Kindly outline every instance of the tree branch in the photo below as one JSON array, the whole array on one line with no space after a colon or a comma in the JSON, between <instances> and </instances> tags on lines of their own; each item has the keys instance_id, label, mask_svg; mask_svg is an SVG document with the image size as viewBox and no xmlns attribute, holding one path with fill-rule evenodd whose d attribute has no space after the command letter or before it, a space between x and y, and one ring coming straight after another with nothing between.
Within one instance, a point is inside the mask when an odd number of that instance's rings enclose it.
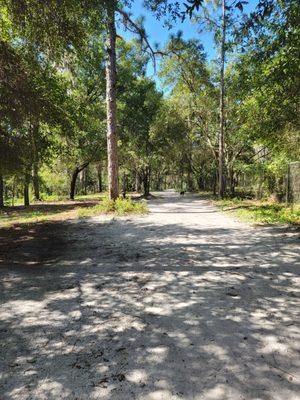
<instances>
[{"instance_id":1,"label":"tree branch","mask_svg":"<svg viewBox=\"0 0 300 400\"><path fill-rule=\"evenodd\" d=\"M145 44L146 50L146 51L150 56L152 60L154 65L154 70L156 67L155 55L159 54L162 55L162 51L155 51L152 47L148 39L145 31L143 27L138 25L138 24L131 19L129 14L125 11L119 8L117 8L117 12L123 17L124 24L127 30L138 35L139 35L141 41Z\"/></svg>"}]
</instances>

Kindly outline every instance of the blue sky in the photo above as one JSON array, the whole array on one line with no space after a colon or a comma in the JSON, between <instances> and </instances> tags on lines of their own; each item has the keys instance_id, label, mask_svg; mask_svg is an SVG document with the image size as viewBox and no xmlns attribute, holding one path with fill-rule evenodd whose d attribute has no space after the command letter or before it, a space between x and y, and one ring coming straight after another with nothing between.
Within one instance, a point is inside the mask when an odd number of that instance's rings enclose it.
<instances>
[{"instance_id":1,"label":"blue sky","mask_svg":"<svg viewBox=\"0 0 300 400\"><path fill-rule=\"evenodd\" d=\"M159 43L161 47L167 42L172 32L176 34L179 30L183 32L183 39L199 38L199 34L197 31L197 27L191 23L192 22L188 19L183 23L179 20L177 21L175 26L170 30L164 26L164 20L157 20L154 15L147 10L143 6L143 0L135 0L134 5L130 11L135 19L141 16L145 16L145 20L144 24L151 44ZM213 55L213 41L211 35L207 33L205 34L202 33L200 37L203 42L205 46L206 51L211 55Z\"/></svg>"},{"instance_id":2,"label":"blue sky","mask_svg":"<svg viewBox=\"0 0 300 400\"><path fill-rule=\"evenodd\" d=\"M208 32L198 32L198 27L191 22L188 17L183 23L179 20L177 21L175 26L170 30L164 26L163 20L158 20L147 10L143 6L143 0L135 0L130 11L135 19L141 16L145 17L144 25L150 42L153 45L158 42L161 48L168 40L171 33L176 33L180 30L183 34L183 38L186 39L197 38L203 45L206 53L209 60L214 59L216 56L212 34ZM253 10L259 0L248 0L248 5L243 9L246 13ZM148 71L149 76L153 74L153 67L149 64ZM129 33L128 33L120 32L128 39L133 36Z\"/></svg>"}]
</instances>

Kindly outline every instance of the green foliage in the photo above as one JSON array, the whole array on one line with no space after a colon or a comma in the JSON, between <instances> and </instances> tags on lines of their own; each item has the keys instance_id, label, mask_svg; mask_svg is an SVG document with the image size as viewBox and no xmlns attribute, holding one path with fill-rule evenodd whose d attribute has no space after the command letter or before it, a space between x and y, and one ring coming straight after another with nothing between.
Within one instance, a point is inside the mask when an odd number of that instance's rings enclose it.
<instances>
[{"instance_id":1,"label":"green foliage","mask_svg":"<svg viewBox=\"0 0 300 400\"><path fill-rule=\"evenodd\" d=\"M107 183L106 164L105 45L105 1L46 0L42 2L31 0L0 0L0 173L4 178L6 204L12 198L19 199L22 195L26 175L31 175L31 184L39 182L41 198L59 199L67 196L72 176L78 173L77 194L93 192ZM117 84L119 158L122 177L121 186L124 191L138 190L142 180L145 193L170 186L190 190L216 190L216 176L219 153L219 69L216 63L208 63L201 43L195 39L186 41L179 34L171 38L164 51L159 74L165 93L161 93L153 80L146 76L148 62L151 57L145 46L145 39L128 41L117 38L118 79ZM236 7L242 9L243 2L236 2L226 10L227 35L226 48L227 59L225 78L225 132L224 167L228 194L235 195L235 191L265 197L272 195L282 199L285 192L285 176L288 163L300 158L300 131L299 108L300 77L299 60L299 2L295 0L259 2L257 11L239 32L235 38L233 32L239 23L239 13ZM194 21L215 33L215 45L220 45L220 1L191 2ZM162 17L179 15L186 7L177 7L177 2L162 0L148 0L145 6ZM117 4L128 8L135 3L128 0ZM142 18L136 25L145 35ZM266 13L265 2L272 5ZM260 148L265 152L261 158Z\"/></svg>"},{"instance_id":2,"label":"green foliage","mask_svg":"<svg viewBox=\"0 0 300 400\"><path fill-rule=\"evenodd\" d=\"M51 195L58 199L66 197L69 192L70 178L63 167L63 166L58 163L54 163L49 167L45 166L40 172L40 177L42 184L42 189L48 194L43 196L42 195L42 199L49 199L50 194Z\"/></svg>"},{"instance_id":3,"label":"green foliage","mask_svg":"<svg viewBox=\"0 0 300 400\"><path fill-rule=\"evenodd\" d=\"M111 200L106 196L98 205L88 208L79 210L79 217L83 218L86 217L94 216L102 214L108 214L113 213L119 216L129 214L144 214L148 212L147 204L143 201L134 201L130 199L126 199L120 198L116 199L116 201Z\"/></svg>"},{"instance_id":4,"label":"green foliage","mask_svg":"<svg viewBox=\"0 0 300 400\"><path fill-rule=\"evenodd\" d=\"M288 206L282 203L275 203L254 201L235 199L219 200L215 202L221 209L230 213L244 220L251 222L255 222L267 224L287 224L300 225L300 205Z\"/></svg>"},{"instance_id":5,"label":"green foliage","mask_svg":"<svg viewBox=\"0 0 300 400\"><path fill-rule=\"evenodd\" d=\"M0 0L0 25L4 27L1 31L0 41L7 38L11 39L16 36L26 38L27 41L34 44L39 51L56 58L56 60L61 59L65 52L71 52L79 48L84 44L91 29L100 29L103 22L103 2L87 0L43 0L42 2L34 0Z\"/></svg>"},{"instance_id":6,"label":"green foliage","mask_svg":"<svg viewBox=\"0 0 300 400\"><path fill-rule=\"evenodd\" d=\"M284 152L292 159L297 159L300 155L300 129L299 106L300 80L299 50L300 46L300 36L299 21L300 5L297 0L289 0L284 2L279 1L273 2L273 11L248 31L244 45L244 52L236 66L240 79L238 83L242 97L241 109L245 116L245 126L250 135L271 148L275 148L277 152Z\"/></svg>"}]
</instances>

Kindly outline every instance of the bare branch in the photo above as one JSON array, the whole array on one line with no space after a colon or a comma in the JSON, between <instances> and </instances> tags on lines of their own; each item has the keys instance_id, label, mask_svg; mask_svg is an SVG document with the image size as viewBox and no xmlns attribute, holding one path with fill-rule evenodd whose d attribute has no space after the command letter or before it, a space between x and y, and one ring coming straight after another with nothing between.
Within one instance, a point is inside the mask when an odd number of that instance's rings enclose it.
<instances>
[{"instance_id":1,"label":"bare branch","mask_svg":"<svg viewBox=\"0 0 300 400\"><path fill-rule=\"evenodd\" d=\"M143 27L138 25L138 24L131 19L129 14L125 11L117 7L117 11L123 18L126 29L135 34L139 35L141 41L145 44L146 48L146 51L150 56L152 60L154 65L154 69L156 69L156 62L155 57L158 53L159 54L163 55L161 51L155 51L152 47L148 39L145 31Z\"/></svg>"},{"instance_id":2,"label":"bare branch","mask_svg":"<svg viewBox=\"0 0 300 400\"><path fill-rule=\"evenodd\" d=\"M154 66L154 70L156 71L156 56L167 56L171 54L175 54L179 57L179 53L182 49L182 47L177 49L173 47L168 51L159 50L153 48L149 41L145 31L143 27L138 25L136 22L131 19L129 13L117 7L117 12L122 16L126 29L131 32L138 35L140 39L145 45L145 50L151 58Z\"/></svg>"}]
</instances>

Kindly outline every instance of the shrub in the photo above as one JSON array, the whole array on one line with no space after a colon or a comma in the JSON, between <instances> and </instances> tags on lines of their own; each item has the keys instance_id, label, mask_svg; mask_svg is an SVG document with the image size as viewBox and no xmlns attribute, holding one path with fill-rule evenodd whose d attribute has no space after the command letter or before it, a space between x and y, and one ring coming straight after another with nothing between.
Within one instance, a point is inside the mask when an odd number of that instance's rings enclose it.
<instances>
[{"instance_id":1,"label":"shrub","mask_svg":"<svg viewBox=\"0 0 300 400\"><path fill-rule=\"evenodd\" d=\"M80 209L78 213L79 217L87 217L102 214L114 213L118 215L135 214L144 214L148 212L148 208L146 202L142 201L140 202L136 202L130 199L119 198L115 201L111 200L106 196L100 203L95 206L83 209Z\"/></svg>"}]
</instances>

